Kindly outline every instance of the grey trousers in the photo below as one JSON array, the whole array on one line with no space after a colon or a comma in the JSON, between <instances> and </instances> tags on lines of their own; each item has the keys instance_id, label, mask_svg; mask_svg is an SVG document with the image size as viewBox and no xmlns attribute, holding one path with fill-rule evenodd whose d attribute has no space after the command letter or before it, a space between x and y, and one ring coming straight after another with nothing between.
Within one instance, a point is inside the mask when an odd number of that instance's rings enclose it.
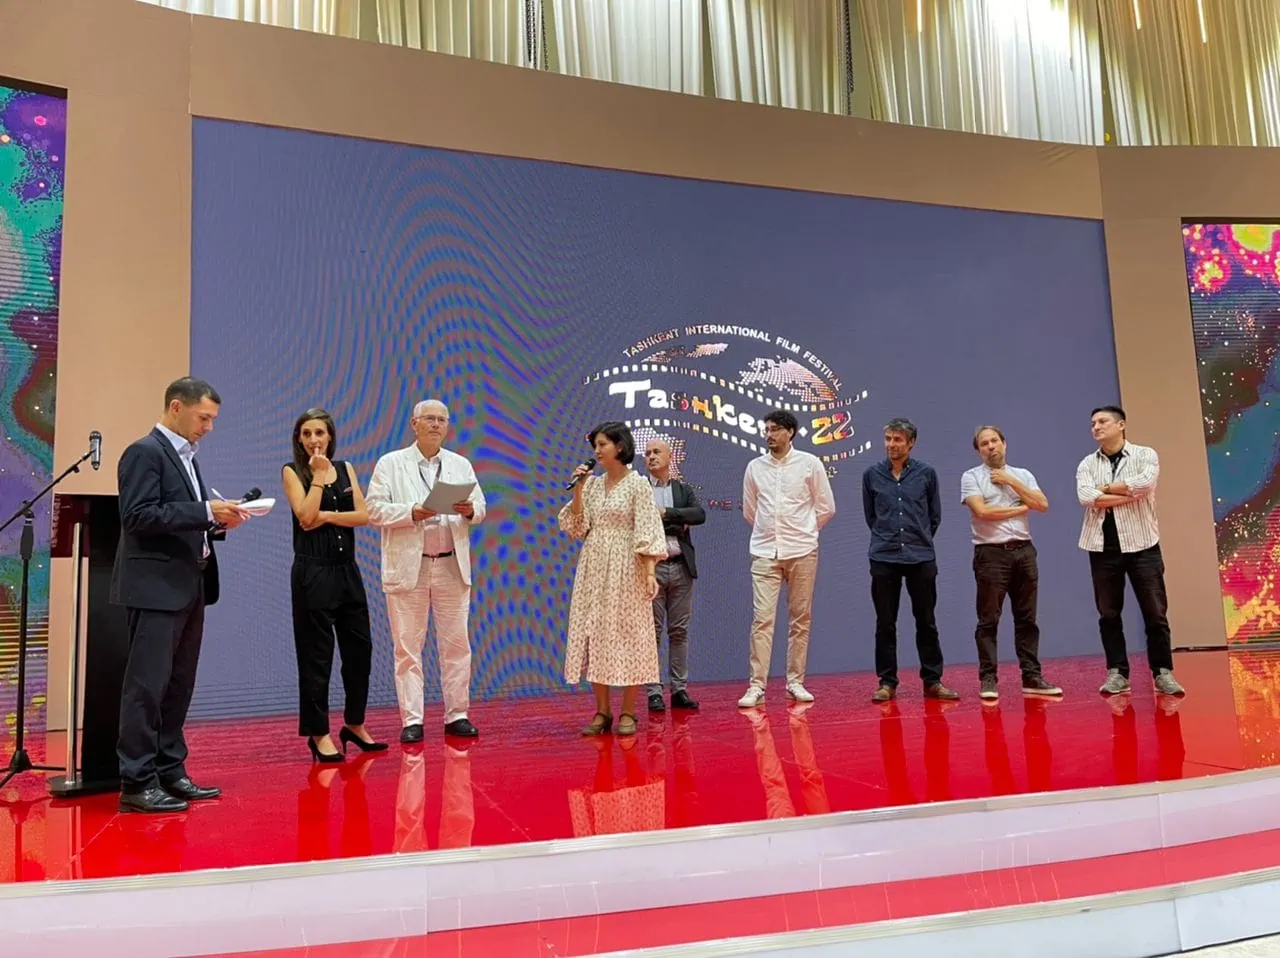
<instances>
[{"instance_id":1,"label":"grey trousers","mask_svg":"<svg viewBox=\"0 0 1280 958\"><path fill-rule=\"evenodd\" d=\"M656 573L659 590L653 604L655 630L658 646L661 652L664 622L667 630L669 649L669 679L672 692L685 690L688 682L688 631L692 610L693 580L682 560L658 562ZM648 685L648 694L662 694L662 683Z\"/></svg>"}]
</instances>

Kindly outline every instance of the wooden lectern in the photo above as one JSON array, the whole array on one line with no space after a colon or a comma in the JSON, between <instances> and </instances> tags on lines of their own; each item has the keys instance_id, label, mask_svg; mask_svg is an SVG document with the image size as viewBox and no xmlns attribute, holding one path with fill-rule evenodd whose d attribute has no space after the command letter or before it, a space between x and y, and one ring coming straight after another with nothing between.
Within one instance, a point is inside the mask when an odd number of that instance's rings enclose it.
<instances>
[{"instance_id":1,"label":"wooden lectern","mask_svg":"<svg viewBox=\"0 0 1280 958\"><path fill-rule=\"evenodd\" d=\"M47 779L52 795L64 798L116 790L120 787L117 754L120 697L129 648L127 609L110 603L110 582L121 529L116 495L53 495L51 557L74 560L74 609L69 662L66 774Z\"/></svg>"}]
</instances>

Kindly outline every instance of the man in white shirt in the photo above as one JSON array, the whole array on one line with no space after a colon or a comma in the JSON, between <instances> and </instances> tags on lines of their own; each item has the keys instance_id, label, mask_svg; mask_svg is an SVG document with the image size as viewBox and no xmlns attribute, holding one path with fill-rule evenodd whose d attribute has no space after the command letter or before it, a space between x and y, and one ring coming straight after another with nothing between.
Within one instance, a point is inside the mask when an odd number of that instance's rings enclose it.
<instances>
[{"instance_id":1,"label":"man in white shirt","mask_svg":"<svg viewBox=\"0 0 1280 958\"><path fill-rule=\"evenodd\" d=\"M421 656L430 615L434 612L447 735L474 738L479 732L468 718L471 650L467 632L471 586L470 527L483 520L486 509L485 499L470 462L462 456L441 447L450 427L447 407L439 400L428 400L415 405L410 423L418 440L412 446L382 456L375 467L366 497L371 525L381 528L382 580L395 647L395 676L402 723L401 743L423 741L424 680ZM475 483L468 497L454 504L451 513L439 514L422 506L437 481L455 484Z\"/></svg>"},{"instance_id":2,"label":"man in white shirt","mask_svg":"<svg viewBox=\"0 0 1280 958\"><path fill-rule=\"evenodd\" d=\"M999 426L985 425L976 429L972 443L984 462L962 474L961 499L971 512L971 528L974 551L973 566L977 589L977 624L975 635L979 660L980 696L984 701L998 700L998 668L997 633L1005 597L1009 596L1014 620L1015 652L1021 669L1023 694L1057 696L1063 691L1044 680L1038 655L1039 633L1037 622L1038 573L1037 552L1032 542L1028 512L1047 512L1048 502L1031 471L1007 465L1005 439Z\"/></svg>"},{"instance_id":3,"label":"man in white shirt","mask_svg":"<svg viewBox=\"0 0 1280 958\"><path fill-rule=\"evenodd\" d=\"M795 449L791 443L799 425L792 413L775 409L764 418L765 439L769 452L749 462L743 479L743 507L745 519L753 526L750 544L754 610L750 654L750 685L738 704L742 708L753 708L763 703L771 656L777 605L783 582L788 586L788 618L787 695L797 702L813 702L813 696L804 686L810 630L812 599L817 572L819 531L835 514L834 498L824 466L815 455Z\"/></svg>"},{"instance_id":4,"label":"man in white shirt","mask_svg":"<svg viewBox=\"0 0 1280 958\"><path fill-rule=\"evenodd\" d=\"M1144 618L1149 662L1157 694L1182 695L1186 692L1174 677L1163 560L1160 548L1155 492L1159 476L1159 459L1154 449L1127 442L1125 414L1120 406L1109 405L1096 408L1091 414L1091 433L1099 448L1082 459L1076 471L1077 498L1085 510L1079 547L1088 552L1101 633L1108 674L1099 692L1111 695L1130 691L1129 666L1121 616L1127 575Z\"/></svg>"}]
</instances>

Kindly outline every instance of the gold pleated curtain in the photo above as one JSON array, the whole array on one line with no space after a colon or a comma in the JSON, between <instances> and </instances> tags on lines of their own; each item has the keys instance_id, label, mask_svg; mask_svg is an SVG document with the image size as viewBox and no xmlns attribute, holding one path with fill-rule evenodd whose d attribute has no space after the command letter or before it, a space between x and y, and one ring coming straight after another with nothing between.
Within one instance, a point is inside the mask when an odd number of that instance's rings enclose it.
<instances>
[{"instance_id":1,"label":"gold pleated curtain","mask_svg":"<svg viewBox=\"0 0 1280 958\"><path fill-rule=\"evenodd\" d=\"M886 121L1065 143L1137 145L1280 145L1280 0L139 0L170 8L449 53L678 92L833 113L856 112Z\"/></svg>"}]
</instances>

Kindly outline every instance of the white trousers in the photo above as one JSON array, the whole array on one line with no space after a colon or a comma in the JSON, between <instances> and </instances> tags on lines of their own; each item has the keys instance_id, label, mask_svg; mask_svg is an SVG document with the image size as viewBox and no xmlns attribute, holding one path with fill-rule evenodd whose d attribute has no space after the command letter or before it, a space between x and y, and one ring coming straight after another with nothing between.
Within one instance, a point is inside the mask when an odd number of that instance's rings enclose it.
<instances>
[{"instance_id":1,"label":"white trousers","mask_svg":"<svg viewBox=\"0 0 1280 958\"><path fill-rule=\"evenodd\" d=\"M468 634L470 587L463 582L455 556L432 559L424 556L416 586L411 592L387 594L388 613L395 646L395 676L402 726L423 724L424 680L422 656L429 619L434 612L445 724L468 716L471 651Z\"/></svg>"}]
</instances>

